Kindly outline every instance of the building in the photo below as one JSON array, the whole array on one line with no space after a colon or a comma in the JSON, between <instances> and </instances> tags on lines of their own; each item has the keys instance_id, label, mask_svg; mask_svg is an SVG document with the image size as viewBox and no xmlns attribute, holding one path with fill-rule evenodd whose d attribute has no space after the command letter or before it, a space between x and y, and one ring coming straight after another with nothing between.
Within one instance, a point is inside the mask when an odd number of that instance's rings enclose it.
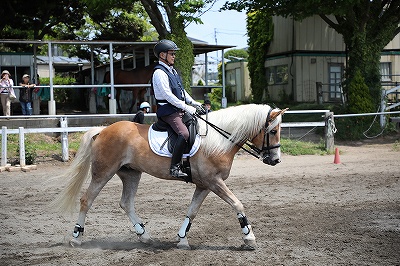
<instances>
[{"instance_id":1,"label":"building","mask_svg":"<svg viewBox=\"0 0 400 266\"><path fill-rule=\"evenodd\" d=\"M226 82L227 90L227 96L229 101L236 102L249 102L252 96L251 91L251 84L249 76L248 63L247 61L241 59L237 60L232 60L227 63L225 69Z\"/></svg>"},{"instance_id":2,"label":"building","mask_svg":"<svg viewBox=\"0 0 400 266\"><path fill-rule=\"evenodd\" d=\"M294 19L275 16L273 20L274 26L274 35L265 62L266 74L268 82L267 88L269 96L272 101L278 101L283 100L287 97L296 102L343 102L341 84L346 63L346 48L342 36L329 26L318 16L310 17L301 21L294 21ZM400 33L385 47L381 57L381 65L382 81L395 83L400 81Z\"/></svg>"}]
</instances>

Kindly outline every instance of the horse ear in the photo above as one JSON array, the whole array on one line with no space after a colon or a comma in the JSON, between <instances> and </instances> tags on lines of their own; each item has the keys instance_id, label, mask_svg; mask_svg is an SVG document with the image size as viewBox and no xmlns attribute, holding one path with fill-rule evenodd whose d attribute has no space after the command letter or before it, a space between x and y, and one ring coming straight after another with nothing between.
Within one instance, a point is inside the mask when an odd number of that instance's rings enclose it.
<instances>
[{"instance_id":1,"label":"horse ear","mask_svg":"<svg viewBox=\"0 0 400 266\"><path fill-rule=\"evenodd\" d=\"M281 110L279 114L283 115L288 109L289 111L289 108L284 108L286 109Z\"/></svg>"},{"instance_id":2,"label":"horse ear","mask_svg":"<svg viewBox=\"0 0 400 266\"><path fill-rule=\"evenodd\" d=\"M273 110L271 113L271 118L272 120L279 116L280 115L285 113L289 108L286 108L286 109L275 111Z\"/></svg>"}]
</instances>

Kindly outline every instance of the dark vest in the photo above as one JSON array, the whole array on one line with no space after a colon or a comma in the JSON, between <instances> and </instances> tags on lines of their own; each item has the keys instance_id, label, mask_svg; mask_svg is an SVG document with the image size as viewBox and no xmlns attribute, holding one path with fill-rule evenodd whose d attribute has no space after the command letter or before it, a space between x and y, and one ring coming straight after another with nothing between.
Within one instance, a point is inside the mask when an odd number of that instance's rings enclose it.
<instances>
[{"instance_id":1,"label":"dark vest","mask_svg":"<svg viewBox=\"0 0 400 266\"><path fill-rule=\"evenodd\" d=\"M154 67L154 71L158 69L162 70L168 75L170 88L172 92L178 99L183 100L184 100L183 94L183 90L182 81L179 75L175 75L170 72L166 67L160 64L159 64ZM180 111L179 108L176 107L169 103L164 99L156 99L157 105L157 117L167 116L173 113ZM161 106L160 103L165 103Z\"/></svg>"}]
</instances>

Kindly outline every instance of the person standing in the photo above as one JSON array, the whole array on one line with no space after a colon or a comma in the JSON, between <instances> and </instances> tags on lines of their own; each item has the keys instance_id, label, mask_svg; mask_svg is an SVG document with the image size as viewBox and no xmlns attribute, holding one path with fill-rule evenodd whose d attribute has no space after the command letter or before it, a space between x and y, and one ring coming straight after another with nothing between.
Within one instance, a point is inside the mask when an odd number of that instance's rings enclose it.
<instances>
[{"instance_id":1,"label":"person standing","mask_svg":"<svg viewBox=\"0 0 400 266\"><path fill-rule=\"evenodd\" d=\"M152 85L157 104L157 117L171 126L171 127L178 135L174 149L172 154L170 170L170 175L177 178L185 178L189 176L181 170L181 162L183 153L189 137L189 132L182 120L184 113L187 112L191 114L195 114L197 109L191 105L197 106L201 107L201 103L197 102L185 91L181 78L173 67L174 65L176 53L179 49L173 41L167 40L160 40L154 47L153 51L155 55L159 60L159 63L155 66L152 78Z\"/></svg>"},{"instance_id":2,"label":"person standing","mask_svg":"<svg viewBox=\"0 0 400 266\"><path fill-rule=\"evenodd\" d=\"M32 115L32 93L34 89L35 85L29 82L30 81L30 77L28 74L24 74L22 78L22 82L18 85L22 86L22 88L20 88L20 94L19 99L21 106L23 115Z\"/></svg>"},{"instance_id":3,"label":"person standing","mask_svg":"<svg viewBox=\"0 0 400 266\"><path fill-rule=\"evenodd\" d=\"M0 92L1 102L3 110L3 115L6 116L10 116L11 112L11 101L10 94L14 99L16 98L15 93L13 88L14 84L12 78L11 80L11 75L8 70L4 70L1 75L0 88Z\"/></svg>"},{"instance_id":4,"label":"person standing","mask_svg":"<svg viewBox=\"0 0 400 266\"><path fill-rule=\"evenodd\" d=\"M150 109L150 104L147 102L142 102L140 105L139 110L136 114L133 120L133 122L140 123L138 124L143 124L144 122L144 115L145 113L149 113Z\"/></svg>"}]
</instances>

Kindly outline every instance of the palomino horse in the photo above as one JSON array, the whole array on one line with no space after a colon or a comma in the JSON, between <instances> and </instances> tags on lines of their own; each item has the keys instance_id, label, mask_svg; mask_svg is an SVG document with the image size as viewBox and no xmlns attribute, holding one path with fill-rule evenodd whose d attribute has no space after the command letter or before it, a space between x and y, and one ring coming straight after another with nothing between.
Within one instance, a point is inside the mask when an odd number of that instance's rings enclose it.
<instances>
[{"instance_id":1,"label":"palomino horse","mask_svg":"<svg viewBox=\"0 0 400 266\"><path fill-rule=\"evenodd\" d=\"M145 67L132 69L133 70L128 70L114 69L114 84L146 84L150 81L155 63ZM129 109L129 113L131 113L137 100L140 102L144 102L144 95L147 91L147 87L126 87L120 88L122 87L116 87L116 99L118 110L122 114L122 110L120 105L120 101L121 89L123 90L132 91L132 101L131 105ZM103 83L110 83L110 73L111 72L107 71L104 76Z\"/></svg>"},{"instance_id":2,"label":"palomino horse","mask_svg":"<svg viewBox=\"0 0 400 266\"><path fill-rule=\"evenodd\" d=\"M85 133L75 159L65 177L72 178L55 203L63 211L73 211L77 196L84 182L89 176L91 167L91 181L86 191L80 199L80 211L70 244L74 246L82 244L82 237L86 216L93 202L106 183L117 173L123 184L120 206L126 213L133 225L140 240L145 243L151 243L150 235L135 211L135 198L142 171L165 180L183 181L169 175L170 158L156 155L149 147L148 136L149 125L144 125L126 121L121 121L104 128L95 128ZM247 249L256 249L256 243L252 228L247 220L243 205L229 189L223 181L228 178L234 157L242 145L247 141L265 164L274 165L280 162L280 126L282 119L282 114L287 110L273 109L267 105L248 104L212 112L208 116L208 120L212 125L216 125L225 132L225 137L212 128L207 130L207 135L202 137L200 149L190 160L191 164L192 181L196 187L185 219L178 233L179 239L178 248L190 249L187 236L191 224L208 193L213 192L232 207L239 220L242 230L244 243L243 247ZM199 133L203 134L206 130L206 120L199 120Z\"/></svg>"}]
</instances>

